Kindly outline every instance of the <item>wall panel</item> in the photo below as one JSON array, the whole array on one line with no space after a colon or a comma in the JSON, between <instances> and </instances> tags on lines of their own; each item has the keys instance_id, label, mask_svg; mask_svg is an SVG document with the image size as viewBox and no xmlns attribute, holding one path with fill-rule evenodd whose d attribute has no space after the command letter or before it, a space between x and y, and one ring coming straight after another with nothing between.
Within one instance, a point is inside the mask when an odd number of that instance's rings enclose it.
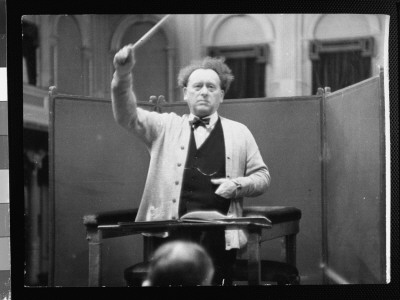
<instances>
[{"instance_id":1,"label":"wall panel","mask_svg":"<svg viewBox=\"0 0 400 300\"><path fill-rule=\"evenodd\" d=\"M329 267L351 283L383 283L384 265L385 224L384 215L385 200L384 191L384 154L383 150L384 140L384 129L382 125L383 111L379 77L375 77L326 96L326 143L327 147L326 170L326 199L328 262Z\"/></svg>"},{"instance_id":2,"label":"wall panel","mask_svg":"<svg viewBox=\"0 0 400 300\"><path fill-rule=\"evenodd\" d=\"M54 235L54 284L60 286L86 286L88 278L88 253L85 229L81 218L86 214L102 211L134 208L139 205L147 172L149 157L146 149L138 140L115 123L112 114L111 103L107 101L60 97L54 99L54 111L53 134L50 138L54 144L52 161L54 168ZM141 256L142 248L142 239L138 236L107 240L103 245L104 256L103 269L104 279L103 283L108 286L124 285L123 274L123 269ZM136 256L131 253L141 253Z\"/></svg>"}]
</instances>

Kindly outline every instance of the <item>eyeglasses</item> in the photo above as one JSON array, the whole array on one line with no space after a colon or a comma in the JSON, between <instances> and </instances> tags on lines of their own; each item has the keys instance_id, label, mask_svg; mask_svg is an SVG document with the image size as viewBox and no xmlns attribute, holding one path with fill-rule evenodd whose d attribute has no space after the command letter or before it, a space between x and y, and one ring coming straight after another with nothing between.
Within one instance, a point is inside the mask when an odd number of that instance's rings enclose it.
<instances>
[{"instance_id":1,"label":"eyeglasses","mask_svg":"<svg viewBox=\"0 0 400 300\"><path fill-rule=\"evenodd\" d=\"M197 167L193 167L191 168L185 168L185 170L195 169L196 170L200 173L205 176L211 177L218 173L218 171L216 171L212 173L206 173L201 170Z\"/></svg>"}]
</instances>

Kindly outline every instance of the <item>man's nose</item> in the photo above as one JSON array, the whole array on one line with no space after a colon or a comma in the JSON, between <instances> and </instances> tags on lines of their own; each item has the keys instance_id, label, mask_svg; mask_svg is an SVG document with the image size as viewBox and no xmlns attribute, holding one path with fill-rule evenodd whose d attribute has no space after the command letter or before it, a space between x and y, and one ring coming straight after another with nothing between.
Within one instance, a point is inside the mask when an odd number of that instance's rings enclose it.
<instances>
[{"instance_id":1,"label":"man's nose","mask_svg":"<svg viewBox=\"0 0 400 300\"><path fill-rule=\"evenodd\" d=\"M203 86L200 91L201 94L204 95L208 93L208 90L206 86Z\"/></svg>"}]
</instances>

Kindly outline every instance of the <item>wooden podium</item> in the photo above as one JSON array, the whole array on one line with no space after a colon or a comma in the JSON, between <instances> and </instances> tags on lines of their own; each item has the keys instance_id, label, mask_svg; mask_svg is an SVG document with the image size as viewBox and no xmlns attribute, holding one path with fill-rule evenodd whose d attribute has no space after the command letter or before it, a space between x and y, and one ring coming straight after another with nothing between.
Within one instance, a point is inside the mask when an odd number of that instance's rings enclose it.
<instances>
[{"instance_id":1,"label":"wooden podium","mask_svg":"<svg viewBox=\"0 0 400 300\"><path fill-rule=\"evenodd\" d=\"M169 232L179 230L193 230L205 231L218 229L222 228L227 229L245 229L249 232L248 241L248 279L249 285L256 285L260 284L260 274L261 270L260 259L260 242L263 229L269 229L273 226L262 219L252 218L240 218L221 220L203 220L199 221L195 220L173 220L146 222L134 222L124 221L113 224L108 224L93 226L94 216L85 216L84 220L87 230L87 238L89 245L89 286L101 286L101 245L103 239L136 234Z\"/></svg>"},{"instance_id":2,"label":"wooden podium","mask_svg":"<svg viewBox=\"0 0 400 300\"><path fill-rule=\"evenodd\" d=\"M296 267L296 236L299 231L299 224L301 217L301 210L294 207L272 206L249 206L244 208L243 218L229 218L221 220L214 220L210 221L202 220L172 220L149 222L133 222L137 213L137 209L132 209L102 212L97 214L86 215L83 220L86 227L87 237L89 249L89 286L101 286L101 245L103 239L145 233L155 233L179 230L197 230L201 231L212 230L217 228L232 229L245 229L248 233L247 256L247 279L249 285L259 285L261 282L261 261L260 248L262 242L272 240L278 238L284 238L284 249L287 264Z\"/></svg>"}]
</instances>

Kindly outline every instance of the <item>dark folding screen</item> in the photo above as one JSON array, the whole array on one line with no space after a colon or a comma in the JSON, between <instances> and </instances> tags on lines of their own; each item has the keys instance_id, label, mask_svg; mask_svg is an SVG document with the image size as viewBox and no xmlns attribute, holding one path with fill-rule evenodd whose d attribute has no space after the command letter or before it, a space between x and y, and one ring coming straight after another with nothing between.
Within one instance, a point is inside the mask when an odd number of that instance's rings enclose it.
<instances>
[{"instance_id":1,"label":"dark folding screen","mask_svg":"<svg viewBox=\"0 0 400 300\"><path fill-rule=\"evenodd\" d=\"M385 180L384 126L383 101L380 78L375 77L352 86L327 96L325 101L326 113L326 181L325 185L326 189L325 200L326 201L328 266L345 279L352 283L384 283L385 261Z\"/></svg>"},{"instance_id":2,"label":"dark folding screen","mask_svg":"<svg viewBox=\"0 0 400 300\"><path fill-rule=\"evenodd\" d=\"M149 158L147 151L135 137L124 130L114 122L110 102L97 99L80 98L60 95L53 100L53 129L50 133L52 176L54 212L54 284L61 286L87 286L88 274L88 253L85 229L81 218L86 214L102 211L133 208L139 205L147 170ZM110 240L105 240L103 248L105 258L103 262L104 284L109 285L123 285L122 275L123 269L135 260L131 253L142 253L142 239L138 236Z\"/></svg>"},{"instance_id":3,"label":"dark folding screen","mask_svg":"<svg viewBox=\"0 0 400 300\"><path fill-rule=\"evenodd\" d=\"M381 90L378 78L372 78L361 83L326 96L324 103L321 107L323 96L228 100L222 104L219 111L221 115L241 122L248 126L255 138L272 177L271 187L265 195L244 200L246 205L296 206L303 211L298 238L297 251L298 268L304 284L322 284L323 280L321 262L325 263L344 277L357 283L382 282L384 267L384 180L384 156L383 115ZM53 240L52 257L53 283L57 286L86 286L88 277L88 248L82 218L85 214L101 211L133 208L139 205L147 173L149 155L144 145L134 136L118 126L114 121L110 101L76 96L57 95L52 98L50 141L50 172L51 201L53 208ZM129 236L103 241L103 284L107 286L124 286L123 269L142 260L142 240L140 236ZM284 259L279 240L264 243L262 258ZM187 103L168 103L161 108L163 112L187 113ZM323 158L322 145L326 145L327 149ZM326 114L320 114L324 106Z\"/></svg>"},{"instance_id":4,"label":"dark folding screen","mask_svg":"<svg viewBox=\"0 0 400 300\"><path fill-rule=\"evenodd\" d=\"M86 98L58 95L53 100L53 122L49 140L53 143L52 155L54 195L54 284L61 286L79 286L87 284L87 242L85 238L85 229L82 223L82 216L91 212L138 207L148 168L149 156L143 144L136 138L118 126L113 120L110 102L98 99ZM247 125L254 135L272 175L272 184L270 190L263 196L246 200L247 205L287 205L299 207L304 212L298 242L298 266L308 282L321 283L321 274L319 267L321 248L321 209L320 128L320 96L269 99L225 101L220 108L221 115L237 120ZM142 259L142 242L140 236L104 240L103 273L104 284L110 286L124 285L123 274L124 268ZM266 243L263 257L283 259L279 241ZM164 105L163 112L173 111L181 115L188 111L186 102Z\"/></svg>"}]
</instances>

